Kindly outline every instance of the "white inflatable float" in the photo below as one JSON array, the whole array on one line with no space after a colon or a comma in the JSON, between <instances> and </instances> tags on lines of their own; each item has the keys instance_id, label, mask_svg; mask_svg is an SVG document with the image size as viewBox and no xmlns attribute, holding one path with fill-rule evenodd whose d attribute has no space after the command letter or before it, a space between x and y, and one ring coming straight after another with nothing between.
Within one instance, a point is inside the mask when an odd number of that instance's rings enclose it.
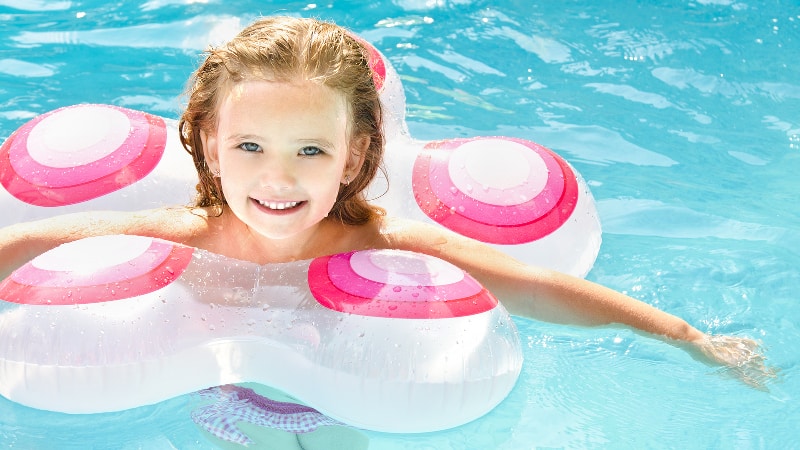
<instances>
[{"instance_id":1,"label":"white inflatable float","mask_svg":"<svg viewBox=\"0 0 800 450\"><path fill-rule=\"evenodd\" d=\"M399 251L364 251L293 263L262 266L159 240L135 236L104 236L72 242L41 255L15 272L0 285L0 395L35 408L74 413L90 413L121 410L154 403L212 386L249 381L276 387L338 421L363 428L391 432L425 432L454 427L484 415L506 397L515 383L522 365L520 344L513 321L494 297L460 269L434 257Z\"/></svg>"},{"instance_id":2,"label":"white inflatable float","mask_svg":"<svg viewBox=\"0 0 800 450\"><path fill-rule=\"evenodd\" d=\"M295 263L261 266L158 240L129 236L107 236L70 243L44 254L22 267L0 285L0 395L37 408L77 413L118 410L161 401L169 397L220 384L251 380L275 386L342 422L380 431L419 432L451 428L487 413L509 393L521 370L520 344L512 321L499 303L463 271L430 256L390 251L366 251ZM390 65L373 49L376 83L382 91L387 139L386 163L392 187L377 201L389 214L428 221L501 248L521 260L583 277L592 266L600 246L600 229L593 200L582 178L558 154L532 142L516 138L490 137L423 142L412 140L405 129L403 88ZM0 205L5 211L0 226L71 211L98 209L134 210L190 202L197 179L190 157L179 147L174 121L110 105L75 105L46 113L21 126L0 148ZM382 193L384 180L377 179L371 192Z\"/></svg>"}]
</instances>

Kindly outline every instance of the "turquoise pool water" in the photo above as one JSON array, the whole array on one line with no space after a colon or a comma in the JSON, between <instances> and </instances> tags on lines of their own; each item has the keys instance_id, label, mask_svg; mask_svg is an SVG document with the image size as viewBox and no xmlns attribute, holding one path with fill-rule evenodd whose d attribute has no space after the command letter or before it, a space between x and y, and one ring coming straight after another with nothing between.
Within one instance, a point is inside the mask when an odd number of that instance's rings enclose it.
<instances>
[{"instance_id":1,"label":"turquoise pool water","mask_svg":"<svg viewBox=\"0 0 800 450\"><path fill-rule=\"evenodd\" d=\"M85 102L112 103L175 118L179 112L183 84L206 44L223 40L259 14L283 13L329 18L356 31L385 53L402 77L408 104L407 120L413 137L423 139L502 134L534 140L562 154L581 172L593 190L604 227L604 241L598 261L588 277L681 316L705 331L751 336L763 340L770 363L781 369L781 378L765 392L755 390L657 340L615 327L580 329L517 319L527 358L520 381L508 399L487 417L450 431L419 435L367 434L373 449L683 448L790 448L800 446L795 427L800 418L798 368L800 260L800 207L797 202L800 167L800 85L796 50L800 44L800 7L796 2L715 0L614 2L568 1L563 2L439 0L308 2L154 0L134 3L90 1L0 0L0 140L35 115L61 106ZM192 397L183 397L117 414L71 416L27 409L0 398L0 448L216 448L190 420Z\"/></svg>"}]
</instances>

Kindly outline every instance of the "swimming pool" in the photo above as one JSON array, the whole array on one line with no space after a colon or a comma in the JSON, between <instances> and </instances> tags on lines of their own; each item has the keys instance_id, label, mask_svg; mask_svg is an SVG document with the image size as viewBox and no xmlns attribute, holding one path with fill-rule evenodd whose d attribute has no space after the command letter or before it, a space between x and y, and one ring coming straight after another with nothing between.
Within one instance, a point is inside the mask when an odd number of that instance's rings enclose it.
<instances>
[{"instance_id":1,"label":"swimming pool","mask_svg":"<svg viewBox=\"0 0 800 450\"><path fill-rule=\"evenodd\" d=\"M506 402L485 418L450 431L420 435L367 434L374 449L659 448L784 448L800 445L793 428L800 417L797 351L793 345L800 337L796 288L800 285L800 208L796 201L800 163L800 89L794 52L800 38L800 7L781 1L698 0L693 2L567 2L403 0L376 2L240 2L153 0L138 5L101 2L0 0L0 137L4 139L27 119L56 107L83 102L112 103L175 118L180 107L179 93L206 43L223 40L259 14L278 12L329 18L358 32L386 54L404 79L411 135L421 139L500 134L530 139L558 151L580 171L592 187L605 229L600 256L589 278L678 314L703 330L753 336L765 342L770 362L783 371L768 393L751 389L662 342L616 328L577 329L518 319L526 360L520 382ZM184 397L118 414L69 416L27 409L0 398L0 446L20 448L214 448L188 416L195 398Z\"/></svg>"}]
</instances>

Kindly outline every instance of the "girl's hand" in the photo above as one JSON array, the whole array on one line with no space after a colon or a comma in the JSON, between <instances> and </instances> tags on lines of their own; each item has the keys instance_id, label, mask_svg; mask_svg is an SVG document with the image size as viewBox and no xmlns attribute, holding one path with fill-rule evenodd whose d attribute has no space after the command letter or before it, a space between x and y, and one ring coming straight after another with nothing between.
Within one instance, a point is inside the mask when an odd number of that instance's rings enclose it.
<instances>
[{"instance_id":1,"label":"girl's hand","mask_svg":"<svg viewBox=\"0 0 800 450\"><path fill-rule=\"evenodd\" d=\"M734 336L718 335L705 335L693 343L704 356L713 363L724 366L723 371L759 390L768 391L767 381L777 377L778 369L766 365L763 350L758 342L752 339Z\"/></svg>"}]
</instances>

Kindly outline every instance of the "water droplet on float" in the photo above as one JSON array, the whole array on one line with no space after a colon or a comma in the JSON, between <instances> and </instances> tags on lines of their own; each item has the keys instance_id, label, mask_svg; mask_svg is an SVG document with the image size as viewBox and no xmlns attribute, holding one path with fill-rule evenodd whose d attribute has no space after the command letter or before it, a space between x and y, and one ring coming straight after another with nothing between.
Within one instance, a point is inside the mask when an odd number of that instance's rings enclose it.
<instances>
[{"instance_id":1,"label":"water droplet on float","mask_svg":"<svg viewBox=\"0 0 800 450\"><path fill-rule=\"evenodd\" d=\"M458 192L458 188L455 186L451 186L449 189L452 194L457 194Z\"/></svg>"},{"instance_id":2,"label":"water droplet on float","mask_svg":"<svg viewBox=\"0 0 800 450\"><path fill-rule=\"evenodd\" d=\"M397 305L392 305L388 306L389 311L390 310L393 311L397 310Z\"/></svg>"},{"instance_id":3,"label":"water droplet on float","mask_svg":"<svg viewBox=\"0 0 800 450\"><path fill-rule=\"evenodd\" d=\"M449 210L451 214L456 214L457 211L455 207L451 207Z\"/></svg>"},{"instance_id":4,"label":"water droplet on float","mask_svg":"<svg viewBox=\"0 0 800 450\"><path fill-rule=\"evenodd\" d=\"M398 293L402 291L402 287L398 286L396 286L392 288L393 291Z\"/></svg>"}]
</instances>

